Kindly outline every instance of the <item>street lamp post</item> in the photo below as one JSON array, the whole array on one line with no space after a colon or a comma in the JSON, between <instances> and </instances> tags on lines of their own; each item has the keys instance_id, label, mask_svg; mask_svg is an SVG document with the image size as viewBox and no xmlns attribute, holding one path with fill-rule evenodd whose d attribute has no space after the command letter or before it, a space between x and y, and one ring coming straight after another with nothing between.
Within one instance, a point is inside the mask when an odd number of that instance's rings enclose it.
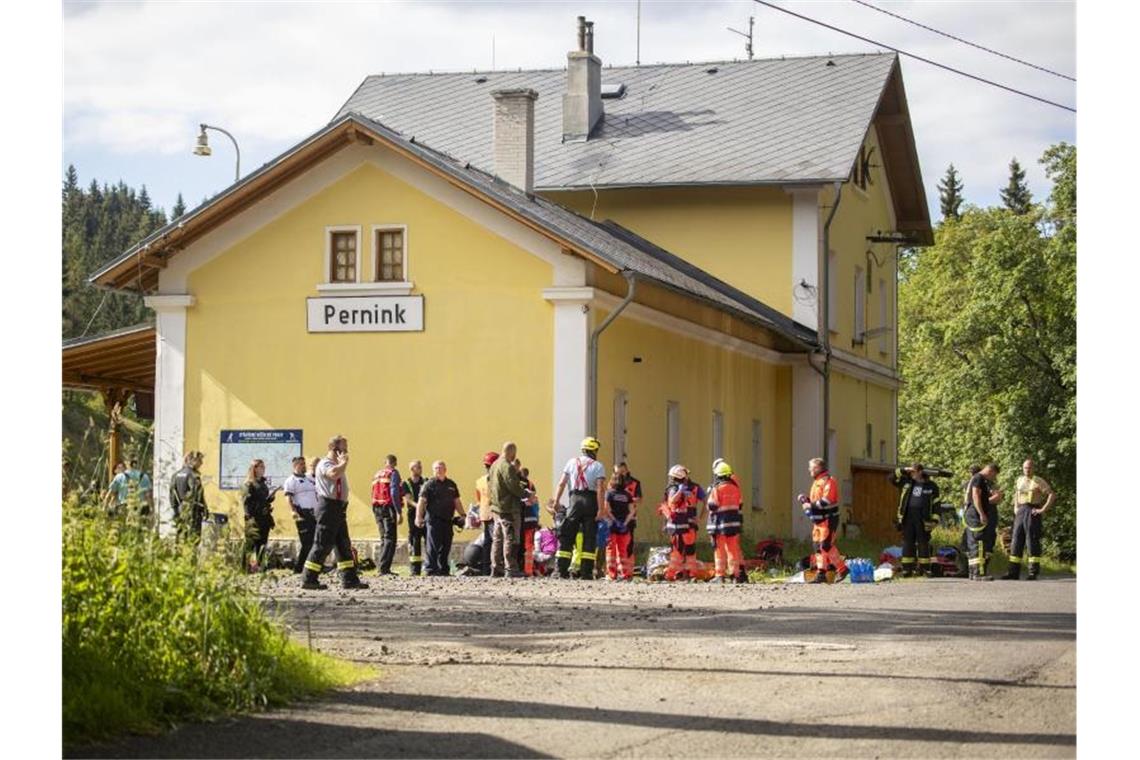
<instances>
[{"instance_id":1,"label":"street lamp post","mask_svg":"<svg viewBox=\"0 0 1140 760\"><path fill-rule=\"evenodd\" d=\"M227 130L214 126L203 123L200 126L200 133L197 139L197 144L194 150L194 155L205 156L211 156L212 150L208 143L206 129L217 131L227 136L233 143L235 150L235 183L240 179L240 151L237 141Z\"/></svg>"}]
</instances>

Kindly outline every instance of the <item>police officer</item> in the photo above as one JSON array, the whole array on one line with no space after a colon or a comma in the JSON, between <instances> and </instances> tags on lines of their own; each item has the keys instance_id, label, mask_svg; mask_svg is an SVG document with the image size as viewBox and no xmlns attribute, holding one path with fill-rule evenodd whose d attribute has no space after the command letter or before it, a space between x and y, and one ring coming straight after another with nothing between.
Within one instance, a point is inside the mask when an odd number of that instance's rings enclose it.
<instances>
[{"instance_id":1,"label":"police officer","mask_svg":"<svg viewBox=\"0 0 1140 760\"><path fill-rule=\"evenodd\" d=\"M402 486L395 455L389 453L385 460L385 465L376 473L372 482L372 507L374 518L379 529L381 540L378 564L378 575L394 575L391 569L397 542L397 527L403 520L403 514L400 508L402 497Z\"/></svg>"},{"instance_id":2,"label":"police officer","mask_svg":"<svg viewBox=\"0 0 1140 760\"><path fill-rule=\"evenodd\" d=\"M1014 520L1008 571L1004 579L1011 580L1019 580L1023 552L1028 541L1028 571L1027 580L1037 580L1040 567L1042 522L1041 515L1051 507L1056 497L1049 483L1039 476L1034 475L1034 463L1032 459L1026 459L1022 466L1023 475L1016 480L1015 491Z\"/></svg>"},{"instance_id":3,"label":"police officer","mask_svg":"<svg viewBox=\"0 0 1140 760\"><path fill-rule=\"evenodd\" d=\"M417 505L415 524L421 528L426 528L427 540L427 559L426 576L450 576L450 564L449 560L453 537L453 527L462 527L464 510L458 487L447 475L446 462L437 461L432 464L433 477L422 487Z\"/></svg>"},{"instance_id":4,"label":"police officer","mask_svg":"<svg viewBox=\"0 0 1140 760\"><path fill-rule=\"evenodd\" d=\"M423 563L423 546L426 535L424 528L416 525L416 507L420 497L421 490L425 482L422 472L422 463L419 459L409 462L410 477L402 482L403 499L407 512L408 538L408 556L411 575L416 576L421 575Z\"/></svg>"},{"instance_id":5,"label":"police officer","mask_svg":"<svg viewBox=\"0 0 1140 760\"><path fill-rule=\"evenodd\" d=\"M580 447L582 454L567 461L559 481L554 500L554 504L559 504L563 493L569 484L569 506L559 531L559 550L556 555L559 576L564 579L570 578L570 566L577 533L582 531L583 537L580 570L581 578L591 580L595 577L594 568L596 557L597 525L599 506L604 503L605 485L605 468L597 459L600 442L591 436L582 440Z\"/></svg>"},{"instance_id":6,"label":"police officer","mask_svg":"<svg viewBox=\"0 0 1140 760\"><path fill-rule=\"evenodd\" d=\"M896 515L895 528L903 533L903 545L901 561L903 577L910 577L915 574L931 575L931 561L930 532L936 523L933 511L941 492L936 483L927 477L922 463L915 463L911 468L896 468L889 478L891 484L900 489L900 496Z\"/></svg>"},{"instance_id":7,"label":"police officer","mask_svg":"<svg viewBox=\"0 0 1140 760\"><path fill-rule=\"evenodd\" d=\"M969 579L979 581L992 581L993 577L985 572L996 541L997 517L997 505L1002 497L1001 491L991 487L992 482L999 472L998 464L990 462L971 478L967 488L968 502L964 511L966 548L968 560Z\"/></svg>"},{"instance_id":8,"label":"police officer","mask_svg":"<svg viewBox=\"0 0 1140 760\"><path fill-rule=\"evenodd\" d=\"M299 456L292 459L293 472L284 483L283 488L293 513L293 518L297 529L300 546L293 569L294 574L301 574L303 567L303 563L311 550L316 526L315 509L318 503L316 488L312 473L319 462L319 458L313 458L307 473L305 457Z\"/></svg>"},{"instance_id":9,"label":"police officer","mask_svg":"<svg viewBox=\"0 0 1140 760\"><path fill-rule=\"evenodd\" d=\"M197 540L201 538L202 523L208 517L208 510L205 502L200 470L204 457L201 451L190 451L184 457L184 466L176 472L171 481L169 496L174 522L179 536L183 538L189 537Z\"/></svg>"},{"instance_id":10,"label":"police officer","mask_svg":"<svg viewBox=\"0 0 1140 760\"><path fill-rule=\"evenodd\" d=\"M353 552L346 519L349 491L346 470L349 460L347 438L337 435L329 440L327 456L318 463L315 474L316 488L319 499L315 512L316 528L313 547L304 565L302 589L326 589L326 585L319 582L319 575L322 570L324 558L335 549L337 556L337 567L341 574L343 589L363 589L369 586L360 580Z\"/></svg>"}]
</instances>

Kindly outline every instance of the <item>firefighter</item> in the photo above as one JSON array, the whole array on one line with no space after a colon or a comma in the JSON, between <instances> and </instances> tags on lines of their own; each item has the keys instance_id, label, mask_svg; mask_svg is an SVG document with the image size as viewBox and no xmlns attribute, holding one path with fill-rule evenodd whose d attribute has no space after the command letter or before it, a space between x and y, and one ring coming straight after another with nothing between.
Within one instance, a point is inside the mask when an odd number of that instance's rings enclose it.
<instances>
[{"instance_id":1,"label":"firefighter","mask_svg":"<svg viewBox=\"0 0 1140 760\"><path fill-rule=\"evenodd\" d=\"M385 460L385 465L375 473L372 483L372 511L379 530L381 541L378 569L378 576L395 575L391 569L397 542L397 527L403 520L403 514L400 508L402 500L402 482L397 468L397 457L390 453Z\"/></svg>"},{"instance_id":2,"label":"firefighter","mask_svg":"<svg viewBox=\"0 0 1140 760\"><path fill-rule=\"evenodd\" d=\"M813 521L812 537L814 553L814 563L817 571L812 583L826 583L828 570L835 570L834 581L841 581L848 573L846 564L836 545L836 536L839 520L839 492L837 480L831 476L823 459L814 458L809 461L809 473L813 480L809 496L802 493L797 496L805 514Z\"/></svg>"},{"instance_id":3,"label":"firefighter","mask_svg":"<svg viewBox=\"0 0 1140 760\"><path fill-rule=\"evenodd\" d=\"M337 567L341 574L343 589L367 589L368 585L360 580L346 520L349 492L347 477L345 473L349 460L347 438L337 435L329 440L327 456L320 460L315 472L316 488L319 498L315 514L317 524L313 547L305 562L302 583L303 589L326 589L326 585L319 582L319 575L323 567L323 562L330 552L335 551L337 555Z\"/></svg>"},{"instance_id":4,"label":"firefighter","mask_svg":"<svg viewBox=\"0 0 1140 760\"><path fill-rule=\"evenodd\" d=\"M172 479L169 491L169 496L174 522L180 537L184 539L199 540L201 537L202 525L209 513L205 502L200 471L205 456L199 451L189 451L184 458L184 466L176 472Z\"/></svg>"},{"instance_id":5,"label":"firefighter","mask_svg":"<svg viewBox=\"0 0 1140 760\"><path fill-rule=\"evenodd\" d=\"M930 576L931 572L931 553L930 540L931 532L936 523L933 510L941 492L936 483L927 477L922 463L915 463L909 468L896 468L889 478L891 484L900 489L900 496L896 515L895 528L903 533L902 566L902 577L910 577L915 574Z\"/></svg>"},{"instance_id":6,"label":"firefighter","mask_svg":"<svg viewBox=\"0 0 1140 760\"><path fill-rule=\"evenodd\" d=\"M615 468L605 497L611 520L610 534L606 549L607 569L607 576L612 581L622 580L629 581L633 578L634 550L632 542L632 529L629 525L636 519L636 506L633 495L624 486L621 475Z\"/></svg>"},{"instance_id":7,"label":"firefighter","mask_svg":"<svg viewBox=\"0 0 1140 760\"><path fill-rule=\"evenodd\" d=\"M415 514L421 490L425 482L422 472L422 463L419 459L409 462L410 477L403 481L402 489L403 493L403 500L407 511L408 539L408 557L411 575L418 576L422 574L424 541L426 537L426 529L416 525Z\"/></svg>"},{"instance_id":8,"label":"firefighter","mask_svg":"<svg viewBox=\"0 0 1140 760\"><path fill-rule=\"evenodd\" d=\"M991 462L983 467L970 481L967 488L968 501L964 512L966 548L968 560L969 579L977 581L993 581L993 576L987 574L987 564L996 542L997 514L997 505L1003 496L1000 490L990 488L999 471L998 465Z\"/></svg>"},{"instance_id":9,"label":"firefighter","mask_svg":"<svg viewBox=\"0 0 1140 760\"><path fill-rule=\"evenodd\" d=\"M742 493L731 466L722 459L714 467L714 482L708 491L707 503L709 511L707 529L714 542L715 571L714 582L724 583L728 580L737 581L743 564L743 556L740 544L740 536L742 529Z\"/></svg>"},{"instance_id":10,"label":"firefighter","mask_svg":"<svg viewBox=\"0 0 1140 760\"><path fill-rule=\"evenodd\" d=\"M1023 475L1017 479L1015 488L1014 520L1009 561L1009 566L1005 580L1019 580L1023 552L1028 541L1028 571L1027 580L1037 580L1040 568L1041 546L1041 515L1051 507L1056 497L1049 483L1039 476L1034 475L1034 461L1028 458L1022 465Z\"/></svg>"},{"instance_id":11,"label":"firefighter","mask_svg":"<svg viewBox=\"0 0 1140 760\"><path fill-rule=\"evenodd\" d=\"M696 556L696 538L700 508L706 497L705 490L690 481L688 469L682 465L675 465L669 469L669 485L659 510L667 520L665 528L671 539L671 548L669 564L665 574L665 580L672 581L686 578L694 579L697 571Z\"/></svg>"},{"instance_id":12,"label":"firefighter","mask_svg":"<svg viewBox=\"0 0 1140 760\"><path fill-rule=\"evenodd\" d=\"M559 549L556 555L559 576L564 579L570 578L570 567L576 535L580 530L583 534L580 569L580 578L593 581L596 556L597 522L600 505L604 503L605 483L605 468L596 458L601 443L591 436L582 440L580 448L582 454L567 461L559 481L554 500L556 504L560 503L563 492L569 484L569 506L559 531Z\"/></svg>"}]
</instances>

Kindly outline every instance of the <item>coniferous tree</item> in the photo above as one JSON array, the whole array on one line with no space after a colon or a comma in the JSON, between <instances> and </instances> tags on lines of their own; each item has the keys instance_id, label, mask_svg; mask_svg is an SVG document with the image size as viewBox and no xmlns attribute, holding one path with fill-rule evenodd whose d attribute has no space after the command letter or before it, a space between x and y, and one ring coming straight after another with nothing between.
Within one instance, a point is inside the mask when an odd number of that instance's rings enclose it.
<instances>
[{"instance_id":1,"label":"coniferous tree","mask_svg":"<svg viewBox=\"0 0 1140 760\"><path fill-rule=\"evenodd\" d=\"M1025 182L1025 172L1015 157L1009 164L1010 176L1007 186L1000 193L1004 206L1015 214L1022 215L1028 213L1032 206L1032 195Z\"/></svg>"},{"instance_id":2,"label":"coniferous tree","mask_svg":"<svg viewBox=\"0 0 1140 760\"><path fill-rule=\"evenodd\" d=\"M951 162L943 179L939 184L941 213L944 219L951 219L956 220L960 218L960 208L963 201L962 193L963 185L956 169Z\"/></svg>"},{"instance_id":3,"label":"coniferous tree","mask_svg":"<svg viewBox=\"0 0 1140 760\"><path fill-rule=\"evenodd\" d=\"M186 211L186 207L181 193L178 193L176 202L172 208L170 220L173 221L184 215Z\"/></svg>"}]
</instances>

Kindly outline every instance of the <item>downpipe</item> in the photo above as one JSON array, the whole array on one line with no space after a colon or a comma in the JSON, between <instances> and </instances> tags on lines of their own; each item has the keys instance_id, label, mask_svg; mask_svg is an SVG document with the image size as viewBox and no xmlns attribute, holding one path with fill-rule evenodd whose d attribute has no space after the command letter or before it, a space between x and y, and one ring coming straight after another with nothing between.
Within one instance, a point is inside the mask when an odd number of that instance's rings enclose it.
<instances>
[{"instance_id":1,"label":"downpipe","mask_svg":"<svg viewBox=\"0 0 1140 760\"><path fill-rule=\"evenodd\" d=\"M598 327L591 332L589 343L587 397L587 435L597 436L598 360L598 347L600 335L622 312L634 299L636 281L634 272L630 270L623 270L622 274L627 282L627 294L623 299Z\"/></svg>"},{"instance_id":2,"label":"downpipe","mask_svg":"<svg viewBox=\"0 0 1140 760\"><path fill-rule=\"evenodd\" d=\"M822 449L820 456L827 457L830 411L830 375L831 351L829 321L830 285L830 227L840 205L842 182L835 182L833 205L823 228L822 285L820 303L821 317L818 332L823 354L823 368L821 373L823 378Z\"/></svg>"}]
</instances>

